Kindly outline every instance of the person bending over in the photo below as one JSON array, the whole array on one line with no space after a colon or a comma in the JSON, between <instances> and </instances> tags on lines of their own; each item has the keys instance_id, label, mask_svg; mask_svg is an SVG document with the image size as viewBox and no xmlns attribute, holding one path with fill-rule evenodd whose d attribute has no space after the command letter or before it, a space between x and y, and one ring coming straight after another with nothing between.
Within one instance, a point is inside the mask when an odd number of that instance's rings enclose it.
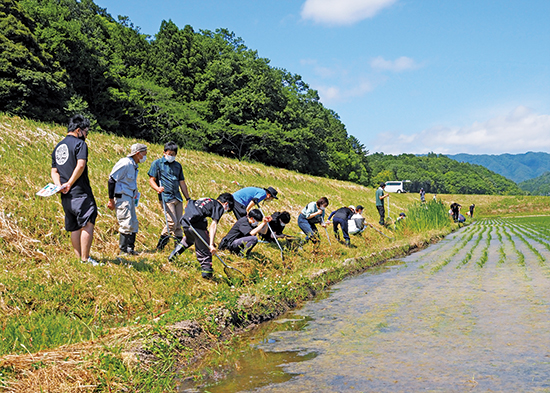
<instances>
[{"instance_id":1,"label":"person bending over","mask_svg":"<svg viewBox=\"0 0 550 393\"><path fill-rule=\"evenodd\" d=\"M231 252L243 256L248 256L251 251L258 242L258 234L266 229L266 225L271 219L271 217L264 217L259 209L252 209L247 216L239 218L227 234L222 240L219 247L222 250L227 249Z\"/></svg>"},{"instance_id":2,"label":"person bending over","mask_svg":"<svg viewBox=\"0 0 550 393\"><path fill-rule=\"evenodd\" d=\"M233 195L235 202L235 206L233 211L236 218L239 219L246 216L249 211L254 208L255 205L264 200L266 201L270 201L274 199L278 199L277 196L278 192L272 186L265 189L257 187L246 187L234 193Z\"/></svg>"},{"instance_id":3,"label":"person bending over","mask_svg":"<svg viewBox=\"0 0 550 393\"><path fill-rule=\"evenodd\" d=\"M306 236L306 241L312 240L315 244L319 239L318 232L316 224L321 224L321 226L326 227L326 224L324 220L326 207L330 204L326 197L322 197L316 202L311 202L307 204L298 217L298 225L305 234Z\"/></svg>"},{"instance_id":4,"label":"person bending over","mask_svg":"<svg viewBox=\"0 0 550 393\"><path fill-rule=\"evenodd\" d=\"M217 252L215 245L215 239L218 223L223 214L232 210L234 205L234 200L232 195L228 193L222 193L217 199L207 198L203 198L196 200L190 200L187 205L185 212L181 220L184 236L168 258L170 262L178 255L182 253L193 244L195 245L196 257L201 266L203 278L211 278L213 274L212 259L212 255ZM208 230L208 226L207 217L213 219ZM198 239L197 234L204 240Z\"/></svg>"},{"instance_id":5,"label":"person bending over","mask_svg":"<svg viewBox=\"0 0 550 393\"><path fill-rule=\"evenodd\" d=\"M355 212L355 206L350 206L348 207L343 207L336 210L331 213L328 219L333 221L333 229L336 239L340 240L338 229L339 225L342 229L343 235L346 245L350 247L350 239L348 231L348 220L352 217Z\"/></svg>"}]
</instances>

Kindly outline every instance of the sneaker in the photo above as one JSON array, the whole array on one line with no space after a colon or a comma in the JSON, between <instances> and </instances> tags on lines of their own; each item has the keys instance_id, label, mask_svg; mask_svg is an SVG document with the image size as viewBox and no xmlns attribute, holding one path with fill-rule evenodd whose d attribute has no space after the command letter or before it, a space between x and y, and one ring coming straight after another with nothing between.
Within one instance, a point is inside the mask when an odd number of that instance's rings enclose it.
<instances>
[{"instance_id":1,"label":"sneaker","mask_svg":"<svg viewBox=\"0 0 550 393\"><path fill-rule=\"evenodd\" d=\"M202 271L202 278L207 279L212 279L213 275L213 271Z\"/></svg>"},{"instance_id":2,"label":"sneaker","mask_svg":"<svg viewBox=\"0 0 550 393\"><path fill-rule=\"evenodd\" d=\"M104 264L97 261L90 257L88 257L88 259L84 261L81 261L81 263L89 264L93 266L103 266Z\"/></svg>"}]
</instances>

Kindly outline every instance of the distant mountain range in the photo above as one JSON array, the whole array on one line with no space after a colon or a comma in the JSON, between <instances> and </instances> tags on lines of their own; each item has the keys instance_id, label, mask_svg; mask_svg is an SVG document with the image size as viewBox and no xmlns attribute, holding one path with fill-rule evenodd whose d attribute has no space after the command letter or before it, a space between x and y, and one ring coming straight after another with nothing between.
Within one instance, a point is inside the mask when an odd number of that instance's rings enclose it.
<instances>
[{"instance_id":1,"label":"distant mountain range","mask_svg":"<svg viewBox=\"0 0 550 393\"><path fill-rule=\"evenodd\" d=\"M545 172L550 171L550 154L541 152L529 152L522 154L481 155L475 155L462 153L453 155L445 155L448 157L457 161L480 165L517 183L523 182L527 180L536 178L544 174Z\"/></svg>"}]
</instances>

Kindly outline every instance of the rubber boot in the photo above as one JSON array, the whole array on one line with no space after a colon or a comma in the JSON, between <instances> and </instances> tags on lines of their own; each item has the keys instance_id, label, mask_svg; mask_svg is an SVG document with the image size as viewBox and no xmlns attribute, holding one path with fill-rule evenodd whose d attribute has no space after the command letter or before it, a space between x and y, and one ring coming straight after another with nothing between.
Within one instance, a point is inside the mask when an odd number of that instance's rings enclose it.
<instances>
[{"instance_id":1,"label":"rubber boot","mask_svg":"<svg viewBox=\"0 0 550 393\"><path fill-rule=\"evenodd\" d=\"M168 235L161 235L159 239L158 243L156 247L159 251L163 250L168 243L170 236Z\"/></svg>"},{"instance_id":2,"label":"rubber boot","mask_svg":"<svg viewBox=\"0 0 550 393\"><path fill-rule=\"evenodd\" d=\"M182 243L183 237L176 237L176 242L174 250L171 253L168 259L170 261L172 261L177 256L184 252L187 247L185 247Z\"/></svg>"},{"instance_id":3,"label":"rubber boot","mask_svg":"<svg viewBox=\"0 0 550 393\"><path fill-rule=\"evenodd\" d=\"M345 241L345 245L348 247L352 246L351 245L350 240L346 239Z\"/></svg>"},{"instance_id":4,"label":"rubber boot","mask_svg":"<svg viewBox=\"0 0 550 393\"><path fill-rule=\"evenodd\" d=\"M128 254L128 252L129 236L131 235L120 233L119 247L121 255L122 254Z\"/></svg>"},{"instance_id":5,"label":"rubber boot","mask_svg":"<svg viewBox=\"0 0 550 393\"><path fill-rule=\"evenodd\" d=\"M128 237L127 253L131 255L138 255L138 254L135 250L135 245L136 233L131 233L133 234L127 235Z\"/></svg>"}]
</instances>

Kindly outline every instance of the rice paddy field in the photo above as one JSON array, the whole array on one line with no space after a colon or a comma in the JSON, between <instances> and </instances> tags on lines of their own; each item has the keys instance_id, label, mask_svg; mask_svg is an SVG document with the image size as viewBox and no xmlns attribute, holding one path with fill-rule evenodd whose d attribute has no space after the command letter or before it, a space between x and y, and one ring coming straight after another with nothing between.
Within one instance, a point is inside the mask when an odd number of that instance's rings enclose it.
<instances>
[{"instance_id":1,"label":"rice paddy field","mask_svg":"<svg viewBox=\"0 0 550 393\"><path fill-rule=\"evenodd\" d=\"M511 392L549 392L550 388L548 366L550 337L550 217L483 219L448 236L442 241L407 257L389 261L385 265L334 285L326 297L288 314L282 320L273 322L248 341L250 345L225 363L230 370L225 378L217 381L213 376L193 388L201 392L371 392L415 392L424 391L441 392L488 391Z\"/></svg>"}]
</instances>

